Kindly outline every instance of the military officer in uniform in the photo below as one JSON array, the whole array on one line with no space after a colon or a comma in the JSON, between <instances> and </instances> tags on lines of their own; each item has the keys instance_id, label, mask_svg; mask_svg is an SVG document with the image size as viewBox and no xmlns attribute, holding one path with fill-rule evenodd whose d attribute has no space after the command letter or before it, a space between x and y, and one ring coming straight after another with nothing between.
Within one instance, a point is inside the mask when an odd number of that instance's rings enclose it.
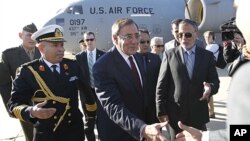
<instances>
[{"instance_id":1,"label":"military officer in uniform","mask_svg":"<svg viewBox=\"0 0 250 141\"><path fill-rule=\"evenodd\" d=\"M82 117L84 117L78 107L78 90L84 91L86 102L87 113L89 117L94 117L96 113L96 104L93 95L89 86L80 70L80 69L76 61L63 58L65 50L63 46L64 42L63 31L63 27L56 25L51 25L44 27L33 34L31 38L37 41L38 44L38 48L42 55L41 59L22 65L18 74L13 83L12 94L8 103L10 114L19 119L24 121L31 122L34 126L34 136L33 141L84 141L84 129ZM32 105L28 104L30 100L34 103Z\"/></svg>"},{"instance_id":2,"label":"military officer in uniform","mask_svg":"<svg viewBox=\"0 0 250 141\"><path fill-rule=\"evenodd\" d=\"M31 61L35 59L39 59L41 56L39 50L36 48L35 43L31 38L32 34L37 31L37 29L34 23L29 24L23 27L22 32L19 33L19 37L22 41L22 44L17 47L13 47L5 50L2 54L0 65L0 92L4 103L7 110L7 103L9 99L11 94L12 80L14 80L16 75L16 69L25 63ZM26 122L20 121L26 140L27 141L31 141L33 137L33 128L32 124Z\"/></svg>"}]
</instances>

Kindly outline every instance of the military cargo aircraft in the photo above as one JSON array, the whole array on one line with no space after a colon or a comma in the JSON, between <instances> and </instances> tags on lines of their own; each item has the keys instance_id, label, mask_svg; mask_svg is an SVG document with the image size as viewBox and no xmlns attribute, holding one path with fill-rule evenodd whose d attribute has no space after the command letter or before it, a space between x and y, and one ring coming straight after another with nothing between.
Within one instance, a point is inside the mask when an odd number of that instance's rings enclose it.
<instances>
[{"instance_id":1,"label":"military cargo aircraft","mask_svg":"<svg viewBox=\"0 0 250 141\"><path fill-rule=\"evenodd\" d=\"M233 0L79 0L71 3L58 11L45 25L54 24L60 25L65 29L64 35L67 42L65 42L65 50L72 53L76 53L80 51L78 43L82 38L83 32L90 31L95 32L98 49L107 50L112 47L111 34L111 28L112 24L116 19L124 17L131 18L138 24L140 28L147 28L151 33L151 37L158 36L163 37L165 43L166 42L172 39L171 30L171 21L176 18L186 18L194 20L199 24L199 30L201 33L207 30L212 30L219 33L219 28L222 23L235 16L235 9L233 6Z\"/></svg>"}]
</instances>

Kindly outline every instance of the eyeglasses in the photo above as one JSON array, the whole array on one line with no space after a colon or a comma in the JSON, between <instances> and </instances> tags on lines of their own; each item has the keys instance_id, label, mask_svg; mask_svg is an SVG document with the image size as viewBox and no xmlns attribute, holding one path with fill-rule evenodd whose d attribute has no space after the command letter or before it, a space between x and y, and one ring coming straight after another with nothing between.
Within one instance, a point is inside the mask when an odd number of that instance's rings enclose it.
<instances>
[{"instance_id":1,"label":"eyeglasses","mask_svg":"<svg viewBox=\"0 0 250 141\"><path fill-rule=\"evenodd\" d=\"M164 45L153 45L156 46L157 48L164 47Z\"/></svg>"},{"instance_id":2,"label":"eyeglasses","mask_svg":"<svg viewBox=\"0 0 250 141\"><path fill-rule=\"evenodd\" d=\"M144 43L150 44L150 41L148 40L146 41L142 40L141 39L140 44L146 44Z\"/></svg>"},{"instance_id":3,"label":"eyeglasses","mask_svg":"<svg viewBox=\"0 0 250 141\"><path fill-rule=\"evenodd\" d=\"M88 42L89 41L94 41L94 38L90 38L92 39L86 39L84 40Z\"/></svg>"},{"instance_id":4,"label":"eyeglasses","mask_svg":"<svg viewBox=\"0 0 250 141\"><path fill-rule=\"evenodd\" d=\"M181 38L183 38L183 34L185 38L191 38L192 37L192 33L188 32L184 33L178 33L178 37Z\"/></svg>"},{"instance_id":5,"label":"eyeglasses","mask_svg":"<svg viewBox=\"0 0 250 141\"><path fill-rule=\"evenodd\" d=\"M120 38L126 41L131 41L133 39L133 35L134 36L136 40L140 40L141 37L140 34L136 34L132 35L133 34L128 34L126 35L118 35Z\"/></svg>"}]
</instances>

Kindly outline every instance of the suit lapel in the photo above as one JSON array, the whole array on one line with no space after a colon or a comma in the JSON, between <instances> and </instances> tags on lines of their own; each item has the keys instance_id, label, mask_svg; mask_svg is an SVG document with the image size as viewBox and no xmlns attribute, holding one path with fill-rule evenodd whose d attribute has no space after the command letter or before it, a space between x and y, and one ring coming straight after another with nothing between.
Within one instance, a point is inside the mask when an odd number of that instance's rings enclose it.
<instances>
[{"instance_id":1,"label":"suit lapel","mask_svg":"<svg viewBox=\"0 0 250 141\"><path fill-rule=\"evenodd\" d=\"M84 51L81 56L82 62L83 63L80 63L81 68L83 71L84 72L85 72L87 79L88 83L90 80L89 74L90 75L89 71L88 62L87 55L87 51Z\"/></svg>"},{"instance_id":2,"label":"suit lapel","mask_svg":"<svg viewBox=\"0 0 250 141\"><path fill-rule=\"evenodd\" d=\"M119 72L121 73L121 77L123 77L126 83L126 86L127 84L129 88L130 87L137 91L138 94L139 92L137 90L135 82L133 77L132 74L131 70L129 66L122 56L120 54L116 48L113 49L114 60L116 64L117 67L119 68L118 71ZM140 94L136 95L139 96L139 95ZM140 71L141 73L141 70Z\"/></svg>"},{"instance_id":3,"label":"suit lapel","mask_svg":"<svg viewBox=\"0 0 250 141\"><path fill-rule=\"evenodd\" d=\"M139 53L135 53L137 54L133 55L134 57L140 72L142 81L144 84L144 74L145 76L143 63L142 55L141 57Z\"/></svg>"},{"instance_id":4,"label":"suit lapel","mask_svg":"<svg viewBox=\"0 0 250 141\"><path fill-rule=\"evenodd\" d=\"M176 51L176 55L178 59L178 61L185 65L185 62L183 54L183 50L181 46L180 45Z\"/></svg>"},{"instance_id":5,"label":"suit lapel","mask_svg":"<svg viewBox=\"0 0 250 141\"><path fill-rule=\"evenodd\" d=\"M95 61L99 59L100 58L102 54L101 54L100 50L96 49L96 60Z\"/></svg>"},{"instance_id":6,"label":"suit lapel","mask_svg":"<svg viewBox=\"0 0 250 141\"><path fill-rule=\"evenodd\" d=\"M187 70L184 58L184 51L181 46L178 46L178 49L176 50L176 54L178 61L181 65L182 71L184 71L183 74L185 73L187 78L190 80L188 73L188 70Z\"/></svg>"}]
</instances>

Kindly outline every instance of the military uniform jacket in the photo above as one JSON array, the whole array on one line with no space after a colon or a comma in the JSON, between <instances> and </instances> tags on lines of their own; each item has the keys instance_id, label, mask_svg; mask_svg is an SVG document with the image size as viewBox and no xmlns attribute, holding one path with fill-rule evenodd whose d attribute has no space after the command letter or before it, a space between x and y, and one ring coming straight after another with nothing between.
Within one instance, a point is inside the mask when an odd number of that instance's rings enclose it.
<instances>
[{"instance_id":1,"label":"military uniform jacket","mask_svg":"<svg viewBox=\"0 0 250 141\"><path fill-rule=\"evenodd\" d=\"M54 75L49 67L45 63L42 58L26 64L22 65L20 72L17 76L13 83L12 95L8 105L12 115L19 119L33 123L35 128L40 132L59 132L63 131L64 132L75 129L82 129L82 114L78 107L78 89L85 91L86 96L86 103L88 106L89 110L87 114L90 116L95 116L95 109L92 105L96 106L95 103L94 98L89 86L85 83L78 66L76 62L68 59L63 59L60 65L60 72L59 76ZM47 104L43 107L48 108L56 108L56 112L51 118L44 120L35 118L31 118L30 113L31 106L29 106L30 99L36 104L45 100L47 100ZM51 92L46 94L38 83L30 69L28 67L31 66L43 80L48 87ZM63 115L61 123L59 120Z\"/></svg>"},{"instance_id":2,"label":"military uniform jacket","mask_svg":"<svg viewBox=\"0 0 250 141\"><path fill-rule=\"evenodd\" d=\"M23 47L21 44L20 46L12 48L5 50L2 54L2 61L5 66L6 67L8 72L10 76L14 79L16 74L16 69L22 65L23 64L31 61L30 59L23 48ZM42 56L41 55L38 49L36 48L35 47L34 58L34 59L38 59Z\"/></svg>"},{"instance_id":3,"label":"military uniform jacket","mask_svg":"<svg viewBox=\"0 0 250 141\"><path fill-rule=\"evenodd\" d=\"M0 92L5 105L6 106L8 99L9 101L11 91L12 83L12 81L15 77L16 73L16 69L21 66L21 65L30 61L31 61L30 59L23 48L23 47L21 44L20 46L7 49L2 53L2 58L0 66ZM36 47L35 50L34 59L38 59L42 56L41 55L38 49Z\"/></svg>"}]
</instances>

